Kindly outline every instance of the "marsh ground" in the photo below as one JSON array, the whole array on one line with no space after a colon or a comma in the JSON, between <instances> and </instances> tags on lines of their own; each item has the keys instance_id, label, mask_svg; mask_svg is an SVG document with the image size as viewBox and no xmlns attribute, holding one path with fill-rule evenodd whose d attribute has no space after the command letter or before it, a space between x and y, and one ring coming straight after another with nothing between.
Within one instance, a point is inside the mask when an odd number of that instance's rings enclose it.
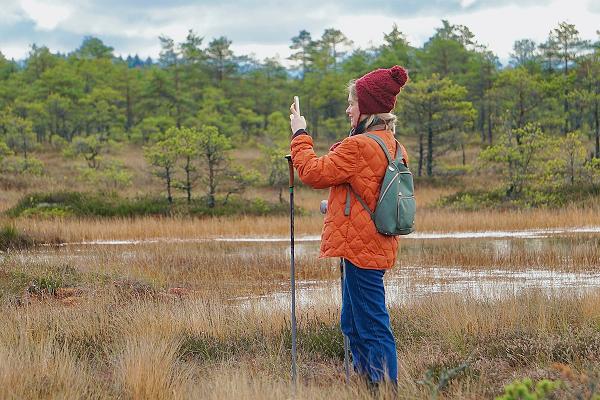
<instances>
[{"instance_id":1,"label":"marsh ground","mask_svg":"<svg viewBox=\"0 0 600 400\"><path fill-rule=\"evenodd\" d=\"M290 398L289 247L287 241L242 241L214 240L237 236L222 220L182 221L151 219L106 221L65 220L13 220L27 232L71 242L119 238L120 242L42 246L4 253L0 263L1 320L0 349L4 361L0 367L0 398ZM397 266L386 275L390 311L397 342L400 371L400 399L439 398L468 399L492 398L502 393L503 386L521 377L560 379L564 382L557 398L592 398L600 364L600 275L600 236L592 229L536 232L525 231L525 236L497 234L490 237L437 235L404 239ZM349 387L344 386L342 366L342 339L339 329L338 269L336 259L317 259L318 240L299 241L297 256L299 287L299 385L296 397L315 399L366 398L370 395L355 377ZM277 219L243 220L240 236L277 236L285 231L285 221ZM533 228L537 212L531 213L528 224L515 214L508 217L520 227ZM584 210L563 217L569 221L594 221ZM488 219L487 229L511 228L504 219ZM305 235L315 234L308 225Z\"/></svg>"}]
</instances>

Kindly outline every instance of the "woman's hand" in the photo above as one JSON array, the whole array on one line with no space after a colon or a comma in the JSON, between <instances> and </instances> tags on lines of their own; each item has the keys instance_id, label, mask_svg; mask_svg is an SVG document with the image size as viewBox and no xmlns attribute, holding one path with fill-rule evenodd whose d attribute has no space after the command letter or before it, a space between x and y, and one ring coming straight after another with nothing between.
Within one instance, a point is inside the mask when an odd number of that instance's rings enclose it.
<instances>
[{"instance_id":1,"label":"woman's hand","mask_svg":"<svg viewBox=\"0 0 600 400\"><path fill-rule=\"evenodd\" d=\"M306 123L305 118L298 113L295 108L295 106L293 103L290 107L290 123L292 134L296 132L300 129L306 129Z\"/></svg>"}]
</instances>

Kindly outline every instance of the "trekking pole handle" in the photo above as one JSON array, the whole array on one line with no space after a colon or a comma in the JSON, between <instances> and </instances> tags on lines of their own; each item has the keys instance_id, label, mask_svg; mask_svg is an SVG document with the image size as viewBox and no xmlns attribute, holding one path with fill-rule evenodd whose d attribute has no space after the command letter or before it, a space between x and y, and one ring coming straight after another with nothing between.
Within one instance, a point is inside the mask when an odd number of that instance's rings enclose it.
<instances>
[{"instance_id":1,"label":"trekking pole handle","mask_svg":"<svg viewBox=\"0 0 600 400\"><path fill-rule=\"evenodd\" d=\"M293 188L294 184L294 170L291 155L290 156L289 154L284 157L287 159L289 168L289 187L292 188Z\"/></svg>"}]
</instances>

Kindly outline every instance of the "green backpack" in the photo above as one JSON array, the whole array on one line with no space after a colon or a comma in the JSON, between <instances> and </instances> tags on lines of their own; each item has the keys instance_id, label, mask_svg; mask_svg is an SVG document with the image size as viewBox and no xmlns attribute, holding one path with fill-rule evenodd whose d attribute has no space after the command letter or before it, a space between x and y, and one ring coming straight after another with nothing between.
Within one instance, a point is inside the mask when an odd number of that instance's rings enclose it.
<instances>
[{"instance_id":1,"label":"green backpack","mask_svg":"<svg viewBox=\"0 0 600 400\"><path fill-rule=\"evenodd\" d=\"M375 140L383 150L388 160L388 165L384 176L375 210L371 211L361 197L353 191L352 187L348 184L346 200L345 215L350 215L350 193L354 194L363 207L370 215L379 233L386 235L407 235L414 231L416 204L414 193L413 177L402 154L402 146L397 141L396 158L392 159L385 144L381 138L372 134L365 134Z\"/></svg>"}]
</instances>

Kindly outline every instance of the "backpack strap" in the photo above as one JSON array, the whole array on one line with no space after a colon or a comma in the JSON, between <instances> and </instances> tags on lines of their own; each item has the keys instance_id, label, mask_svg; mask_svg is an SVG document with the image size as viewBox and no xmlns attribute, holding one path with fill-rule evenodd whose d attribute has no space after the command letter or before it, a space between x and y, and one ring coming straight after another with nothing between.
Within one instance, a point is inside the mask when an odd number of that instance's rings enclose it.
<instances>
[{"instance_id":1,"label":"backpack strap","mask_svg":"<svg viewBox=\"0 0 600 400\"><path fill-rule=\"evenodd\" d=\"M406 151L403 145L401 144L395 139L397 145L396 148L396 162L397 162L399 166L401 161L404 165L404 166L408 167L408 162L407 157L404 157L404 154Z\"/></svg>"},{"instance_id":2,"label":"backpack strap","mask_svg":"<svg viewBox=\"0 0 600 400\"><path fill-rule=\"evenodd\" d=\"M384 152L388 160L388 164L391 164L393 160L390 154L386 145L380 137L373 134L369 133L365 135L373 139L377 142ZM406 166L408 166L408 162L404 156L403 150L403 146L395 139L396 145L396 155L395 160L398 164L401 162Z\"/></svg>"},{"instance_id":3,"label":"backpack strap","mask_svg":"<svg viewBox=\"0 0 600 400\"><path fill-rule=\"evenodd\" d=\"M345 216L349 216L350 214L351 198L351 193L354 195L363 207L369 214L372 220L374 217L374 212L373 212L359 195L355 193L350 184L346 184L347 187L346 202L344 214Z\"/></svg>"},{"instance_id":4,"label":"backpack strap","mask_svg":"<svg viewBox=\"0 0 600 400\"><path fill-rule=\"evenodd\" d=\"M369 133L366 136L375 140L383 150L388 160L388 164L391 164L393 160L387 148L387 147L383 141L379 136Z\"/></svg>"}]
</instances>

